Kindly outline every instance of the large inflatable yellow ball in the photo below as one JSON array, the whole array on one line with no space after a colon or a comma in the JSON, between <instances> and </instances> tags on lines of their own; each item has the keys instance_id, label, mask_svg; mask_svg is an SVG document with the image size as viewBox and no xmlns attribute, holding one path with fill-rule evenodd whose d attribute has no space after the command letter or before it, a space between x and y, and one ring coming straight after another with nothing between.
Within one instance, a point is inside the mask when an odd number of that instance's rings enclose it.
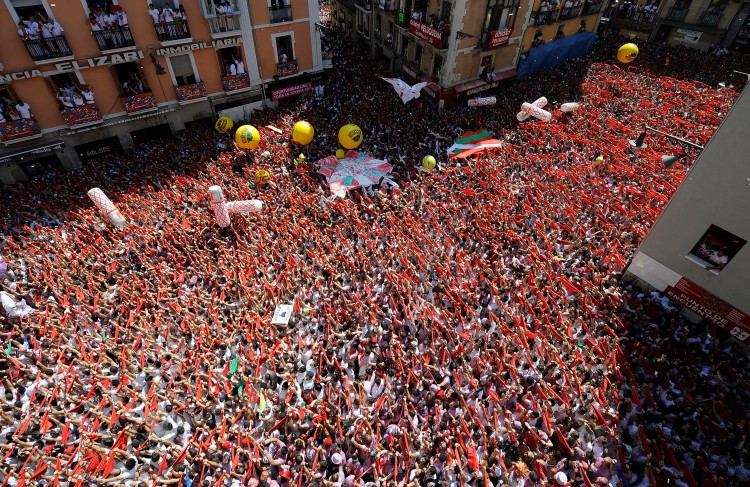
<instances>
[{"instance_id":1,"label":"large inflatable yellow ball","mask_svg":"<svg viewBox=\"0 0 750 487\"><path fill-rule=\"evenodd\" d=\"M436 160L433 156L429 155L425 156L422 160L422 166L427 170L431 170L435 168L436 164Z\"/></svg>"},{"instance_id":2,"label":"large inflatable yellow ball","mask_svg":"<svg viewBox=\"0 0 750 487\"><path fill-rule=\"evenodd\" d=\"M617 55L617 59L621 62L626 64L632 62L638 55L639 51L638 46L632 43L628 43L621 46L618 50Z\"/></svg>"},{"instance_id":3,"label":"large inflatable yellow ball","mask_svg":"<svg viewBox=\"0 0 750 487\"><path fill-rule=\"evenodd\" d=\"M256 184L260 185L264 185L269 182L270 178L270 175L268 171L264 169L261 169L255 172L255 180Z\"/></svg>"},{"instance_id":4,"label":"large inflatable yellow ball","mask_svg":"<svg viewBox=\"0 0 750 487\"><path fill-rule=\"evenodd\" d=\"M354 149L360 146L363 141L363 135L361 129L357 125L351 124L346 124L339 131L338 136L339 144L346 149Z\"/></svg>"},{"instance_id":5,"label":"large inflatable yellow ball","mask_svg":"<svg viewBox=\"0 0 750 487\"><path fill-rule=\"evenodd\" d=\"M344 158L345 154L345 151L342 149L338 149L335 154L338 159L340 159Z\"/></svg>"},{"instance_id":6,"label":"large inflatable yellow ball","mask_svg":"<svg viewBox=\"0 0 750 487\"><path fill-rule=\"evenodd\" d=\"M257 129L250 125L243 125L236 130L235 137L235 141L238 146L243 149L254 149L258 147L260 140L260 135Z\"/></svg>"},{"instance_id":7,"label":"large inflatable yellow ball","mask_svg":"<svg viewBox=\"0 0 750 487\"><path fill-rule=\"evenodd\" d=\"M234 125L233 121L230 117L226 116L222 116L215 122L215 129L220 133L225 133L232 129Z\"/></svg>"},{"instance_id":8,"label":"large inflatable yellow ball","mask_svg":"<svg viewBox=\"0 0 750 487\"><path fill-rule=\"evenodd\" d=\"M314 135L314 129L311 124L305 121L299 121L293 126L292 135L292 140L297 143L303 145L307 145L311 143L313 139Z\"/></svg>"}]
</instances>

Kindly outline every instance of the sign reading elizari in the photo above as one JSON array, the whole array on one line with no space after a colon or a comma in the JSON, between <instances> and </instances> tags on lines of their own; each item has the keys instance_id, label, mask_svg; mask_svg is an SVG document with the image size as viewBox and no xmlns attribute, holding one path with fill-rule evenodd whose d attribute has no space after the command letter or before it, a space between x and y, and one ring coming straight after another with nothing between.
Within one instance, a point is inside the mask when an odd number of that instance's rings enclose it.
<instances>
[{"instance_id":1,"label":"sign reading elizari","mask_svg":"<svg viewBox=\"0 0 750 487\"><path fill-rule=\"evenodd\" d=\"M133 50L124 52L94 57L82 60L65 61L53 64L55 71L43 71L35 69L4 74L0 73L0 84L5 84L14 81L75 71L89 68L114 65L137 61L144 58L144 53L140 50ZM155 51L157 55L164 55L177 54L211 47L216 48L235 46L242 43L242 37L219 39L208 42L191 43L175 46L160 48Z\"/></svg>"}]
</instances>

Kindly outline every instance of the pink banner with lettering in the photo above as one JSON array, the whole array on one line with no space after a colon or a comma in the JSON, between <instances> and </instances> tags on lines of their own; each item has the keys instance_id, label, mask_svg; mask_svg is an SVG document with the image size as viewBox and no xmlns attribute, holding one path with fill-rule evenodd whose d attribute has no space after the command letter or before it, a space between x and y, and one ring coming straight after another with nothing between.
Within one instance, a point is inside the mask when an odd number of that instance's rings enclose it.
<instances>
[{"instance_id":1,"label":"pink banner with lettering","mask_svg":"<svg viewBox=\"0 0 750 487\"><path fill-rule=\"evenodd\" d=\"M300 84L272 90L271 95L271 99L274 101L305 93L311 91L312 87L312 83L308 82Z\"/></svg>"}]
</instances>

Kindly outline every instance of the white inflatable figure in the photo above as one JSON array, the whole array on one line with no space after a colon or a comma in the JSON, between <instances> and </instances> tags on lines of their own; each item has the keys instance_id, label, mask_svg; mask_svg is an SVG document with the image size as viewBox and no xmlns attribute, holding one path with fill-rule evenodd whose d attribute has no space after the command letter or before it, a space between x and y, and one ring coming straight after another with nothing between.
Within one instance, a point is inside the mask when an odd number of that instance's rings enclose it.
<instances>
[{"instance_id":1,"label":"white inflatable figure","mask_svg":"<svg viewBox=\"0 0 750 487\"><path fill-rule=\"evenodd\" d=\"M403 103L405 104L413 99L420 97L421 90L429 83L427 82L421 82L411 86L400 79L396 78L380 78L392 85L401 98Z\"/></svg>"},{"instance_id":2,"label":"white inflatable figure","mask_svg":"<svg viewBox=\"0 0 750 487\"><path fill-rule=\"evenodd\" d=\"M524 102L522 105L521 111L517 114L517 119L520 121L524 121L530 117L533 117L546 122L552 119L551 113L542 109L546 105L548 101L545 97L541 97L531 104Z\"/></svg>"},{"instance_id":3,"label":"white inflatable figure","mask_svg":"<svg viewBox=\"0 0 750 487\"><path fill-rule=\"evenodd\" d=\"M4 310L7 315L12 318L25 317L31 314L34 310L23 300L15 301L10 295L2 291L0 294L0 299Z\"/></svg>"},{"instance_id":4,"label":"white inflatable figure","mask_svg":"<svg viewBox=\"0 0 750 487\"><path fill-rule=\"evenodd\" d=\"M103 192L100 188L92 188L86 193L94 203L102 215L110 220L110 222L122 230L126 224L126 220L108 197Z\"/></svg>"},{"instance_id":5,"label":"white inflatable figure","mask_svg":"<svg viewBox=\"0 0 750 487\"><path fill-rule=\"evenodd\" d=\"M564 103L560 106L560 110L565 113L575 112L576 111L580 108L580 104L575 102L571 102L567 103Z\"/></svg>"},{"instance_id":6,"label":"white inflatable figure","mask_svg":"<svg viewBox=\"0 0 750 487\"><path fill-rule=\"evenodd\" d=\"M225 199L221 187L217 186L211 186L209 189L212 199L212 203L211 204L216 222L222 228L229 226L231 222L228 210L225 204Z\"/></svg>"},{"instance_id":7,"label":"white inflatable figure","mask_svg":"<svg viewBox=\"0 0 750 487\"><path fill-rule=\"evenodd\" d=\"M495 96L490 97L479 97L471 99L467 102L469 107L475 107L495 105L498 102Z\"/></svg>"},{"instance_id":8,"label":"white inflatable figure","mask_svg":"<svg viewBox=\"0 0 750 487\"><path fill-rule=\"evenodd\" d=\"M254 213L261 212L263 208L263 202L259 200L242 200L238 201L227 202L225 206L229 214L238 213L236 214L248 215Z\"/></svg>"}]
</instances>

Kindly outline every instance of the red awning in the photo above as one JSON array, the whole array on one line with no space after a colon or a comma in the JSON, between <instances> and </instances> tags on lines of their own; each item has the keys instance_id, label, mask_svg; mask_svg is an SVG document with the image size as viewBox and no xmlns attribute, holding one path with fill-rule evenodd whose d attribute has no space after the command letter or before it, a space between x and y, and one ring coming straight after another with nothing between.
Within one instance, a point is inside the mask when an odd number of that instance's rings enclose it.
<instances>
[{"instance_id":1,"label":"red awning","mask_svg":"<svg viewBox=\"0 0 750 487\"><path fill-rule=\"evenodd\" d=\"M481 78L469 81L458 85L454 87L456 94L462 94L471 91L478 92L495 87L502 81L515 77L517 74L517 69L511 69L509 70L495 74L495 80L488 82Z\"/></svg>"}]
</instances>

